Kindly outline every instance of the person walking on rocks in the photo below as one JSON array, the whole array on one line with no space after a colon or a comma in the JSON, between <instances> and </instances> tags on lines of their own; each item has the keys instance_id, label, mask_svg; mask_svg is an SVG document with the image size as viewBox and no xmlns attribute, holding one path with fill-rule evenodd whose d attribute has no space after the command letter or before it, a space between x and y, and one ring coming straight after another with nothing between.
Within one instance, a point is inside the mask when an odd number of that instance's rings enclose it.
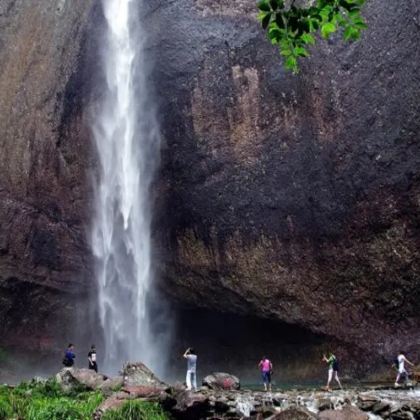
<instances>
[{"instance_id":1,"label":"person walking on rocks","mask_svg":"<svg viewBox=\"0 0 420 420\"><path fill-rule=\"evenodd\" d=\"M187 367L186 380L187 390L191 390L192 388L195 392L197 389L197 381L196 372L197 360L197 356L193 348L188 348L185 352L183 356L183 357L187 359Z\"/></svg>"},{"instance_id":2,"label":"person walking on rocks","mask_svg":"<svg viewBox=\"0 0 420 420\"><path fill-rule=\"evenodd\" d=\"M408 373L406 369L405 368L405 363L407 363L412 366L414 366L414 364L407 359L404 352L400 351L396 361L397 365L398 371L397 377L395 383L395 387L399 387L399 382L401 378L404 378L405 383L407 382L408 378Z\"/></svg>"},{"instance_id":3,"label":"person walking on rocks","mask_svg":"<svg viewBox=\"0 0 420 420\"><path fill-rule=\"evenodd\" d=\"M267 391L267 390L271 392L271 378L273 366L270 360L265 356L263 356L263 357L259 363L258 367L260 368L262 376L264 386L264 390Z\"/></svg>"},{"instance_id":4,"label":"person walking on rocks","mask_svg":"<svg viewBox=\"0 0 420 420\"><path fill-rule=\"evenodd\" d=\"M93 371L98 372L97 359L96 346L94 345L92 345L90 350L88 354L88 368L91 370L95 370Z\"/></svg>"},{"instance_id":5,"label":"person walking on rocks","mask_svg":"<svg viewBox=\"0 0 420 420\"><path fill-rule=\"evenodd\" d=\"M76 356L74 352L74 345L70 343L68 346L68 348L66 349L63 361L63 365L68 368L71 368L74 364L74 360Z\"/></svg>"},{"instance_id":6,"label":"person walking on rocks","mask_svg":"<svg viewBox=\"0 0 420 420\"><path fill-rule=\"evenodd\" d=\"M329 352L328 357L324 354L322 360L326 362L328 366L328 379L326 389L327 391L331 391L330 385L333 378L334 378L342 390L342 386L338 376L338 361L336 357L333 353Z\"/></svg>"}]
</instances>

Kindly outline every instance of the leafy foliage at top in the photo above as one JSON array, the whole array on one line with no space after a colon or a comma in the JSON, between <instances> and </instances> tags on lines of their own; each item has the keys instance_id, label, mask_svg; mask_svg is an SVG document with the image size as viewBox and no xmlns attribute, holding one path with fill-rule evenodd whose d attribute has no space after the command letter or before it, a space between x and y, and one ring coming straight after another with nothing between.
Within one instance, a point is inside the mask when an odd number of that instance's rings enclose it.
<instances>
[{"instance_id":1,"label":"leafy foliage at top","mask_svg":"<svg viewBox=\"0 0 420 420\"><path fill-rule=\"evenodd\" d=\"M343 31L343 38L347 41L359 40L362 30L368 28L361 14L361 10L366 0L306 0L306 6L295 6L295 0L260 0L258 3L259 13L258 17L269 38L274 45L278 45L281 54L285 60L285 67L295 73L299 71L298 59L309 55L308 47L315 44L315 33L320 33L323 38L327 39L341 27Z\"/></svg>"}]
</instances>

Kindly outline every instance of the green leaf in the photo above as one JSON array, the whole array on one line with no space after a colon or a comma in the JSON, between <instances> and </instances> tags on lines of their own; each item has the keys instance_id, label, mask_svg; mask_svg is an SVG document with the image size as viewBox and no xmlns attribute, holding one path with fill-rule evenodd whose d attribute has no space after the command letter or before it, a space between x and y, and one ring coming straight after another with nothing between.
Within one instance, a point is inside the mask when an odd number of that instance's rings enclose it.
<instances>
[{"instance_id":1,"label":"green leaf","mask_svg":"<svg viewBox=\"0 0 420 420\"><path fill-rule=\"evenodd\" d=\"M311 34L307 33L306 33L301 36L302 41L306 44L313 45L315 44L315 39Z\"/></svg>"},{"instance_id":2,"label":"green leaf","mask_svg":"<svg viewBox=\"0 0 420 420\"><path fill-rule=\"evenodd\" d=\"M280 29L282 29L286 26L285 25L283 17L283 14L281 13L276 13L275 17L275 21L277 25Z\"/></svg>"},{"instance_id":3,"label":"green leaf","mask_svg":"<svg viewBox=\"0 0 420 420\"><path fill-rule=\"evenodd\" d=\"M323 38L328 38L330 35L331 34L335 32L337 28L336 27L333 23L329 22L324 24L321 27L321 34Z\"/></svg>"},{"instance_id":4,"label":"green leaf","mask_svg":"<svg viewBox=\"0 0 420 420\"><path fill-rule=\"evenodd\" d=\"M271 13L267 13L265 17L263 18L261 22L263 29L267 29L268 26L271 20Z\"/></svg>"},{"instance_id":5,"label":"green leaf","mask_svg":"<svg viewBox=\"0 0 420 420\"><path fill-rule=\"evenodd\" d=\"M345 30L343 36L346 41L352 40L354 41L359 39L360 38L360 34L359 30L351 26L348 26Z\"/></svg>"},{"instance_id":6,"label":"green leaf","mask_svg":"<svg viewBox=\"0 0 420 420\"><path fill-rule=\"evenodd\" d=\"M309 54L307 50L305 48L301 47L295 47L294 50L294 54L297 56L305 57L309 56Z\"/></svg>"},{"instance_id":7,"label":"green leaf","mask_svg":"<svg viewBox=\"0 0 420 420\"><path fill-rule=\"evenodd\" d=\"M273 11L276 11L278 7L278 1L276 0L270 0L269 3Z\"/></svg>"},{"instance_id":8,"label":"green leaf","mask_svg":"<svg viewBox=\"0 0 420 420\"><path fill-rule=\"evenodd\" d=\"M290 56L286 59L285 63L285 67L290 70L291 70L295 73L299 72L298 71L297 60L294 56Z\"/></svg>"},{"instance_id":9,"label":"green leaf","mask_svg":"<svg viewBox=\"0 0 420 420\"><path fill-rule=\"evenodd\" d=\"M271 9L268 0L262 0L258 2L257 6L259 10L267 12L271 11Z\"/></svg>"}]
</instances>

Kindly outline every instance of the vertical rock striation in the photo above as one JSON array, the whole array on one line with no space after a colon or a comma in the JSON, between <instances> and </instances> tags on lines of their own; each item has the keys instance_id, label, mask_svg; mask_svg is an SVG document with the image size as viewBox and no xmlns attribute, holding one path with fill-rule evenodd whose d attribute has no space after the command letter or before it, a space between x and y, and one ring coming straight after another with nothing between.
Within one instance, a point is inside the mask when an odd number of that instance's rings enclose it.
<instances>
[{"instance_id":1,"label":"vertical rock striation","mask_svg":"<svg viewBox=\"0 0 420 420\"><path fill-rule=\"evenodd\" d=\"M419 325L418 300L420 296L419 230L420 182L420 112L418 108L420 48L415 34L419 34L418 17L411 1L386 4L381 0L368 1L365 12L369 26L361 42L343 45L339 39L319 42L310 59L303 61L301 74L297 77L284 72L275 48L268 44L255 19L253 1L181 1L164 3L154 2L148 21L151 28L166 28L156 32L153 47L158 51L156 76L161 94L163 123L167 146L164 162L162 189L167 192L164 208L163 247L170 250L166 255L166 289L181 302L210 309L281 320L371 351L387 358L402 346L418 355Z\"/></svg>"},{"instance_id":2,"label":"vertical rock striation","mask_svg":"<svg viewBox=\"0 0 420 420\"><path fill-rule=\"evenodd\" d=\"M68 299L68 293L84 295L89 285L90 261L85 235L88 219L86 209L89 192L86 171L91 146L83 117L82 107L87 95L88 73L82 71L84 58L82 48L86 43L88 21L94 12L91 0L26 1L22 0L3 0L0 5L0 283L0 334L4 343L36 346L44 344L48 347L55 344L51 339L59 333L65 336L69 325L63 321L69 316L75 323L74 305L76 298Z\"/></svg>"}]
</instances>

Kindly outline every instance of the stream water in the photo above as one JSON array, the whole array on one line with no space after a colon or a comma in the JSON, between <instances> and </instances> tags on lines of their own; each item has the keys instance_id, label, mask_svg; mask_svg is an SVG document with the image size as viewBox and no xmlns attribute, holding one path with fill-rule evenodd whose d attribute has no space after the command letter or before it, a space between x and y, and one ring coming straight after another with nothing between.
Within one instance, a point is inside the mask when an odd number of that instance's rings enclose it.
<instances>
[{"instance_id":1,"label":"stream water","mask_svg":"<svg viewBox=\"0 0 420 420\"><path fill-rule=\"evenodd\" d=\"M160 138L151 95L147 83L147 64L144 54L144 36L138 16L139 1L123 0L103 0L103 8L106 21L105 33L103 37L103 64L106 80L98 114L93 117L93 129L100 165L100 172L96 185L96 209L92 232L92 247L97 262L96 271L99 313L104 335L105 357L102 369L109 372L116 372L125 361L141 360L158 373L162 373L163 354L159 349L159 339L151 326L151 297L154 276L152 264L151 239L151 213L152 207L150 189L159 161Z\"/></svg>"}]
</instances>

